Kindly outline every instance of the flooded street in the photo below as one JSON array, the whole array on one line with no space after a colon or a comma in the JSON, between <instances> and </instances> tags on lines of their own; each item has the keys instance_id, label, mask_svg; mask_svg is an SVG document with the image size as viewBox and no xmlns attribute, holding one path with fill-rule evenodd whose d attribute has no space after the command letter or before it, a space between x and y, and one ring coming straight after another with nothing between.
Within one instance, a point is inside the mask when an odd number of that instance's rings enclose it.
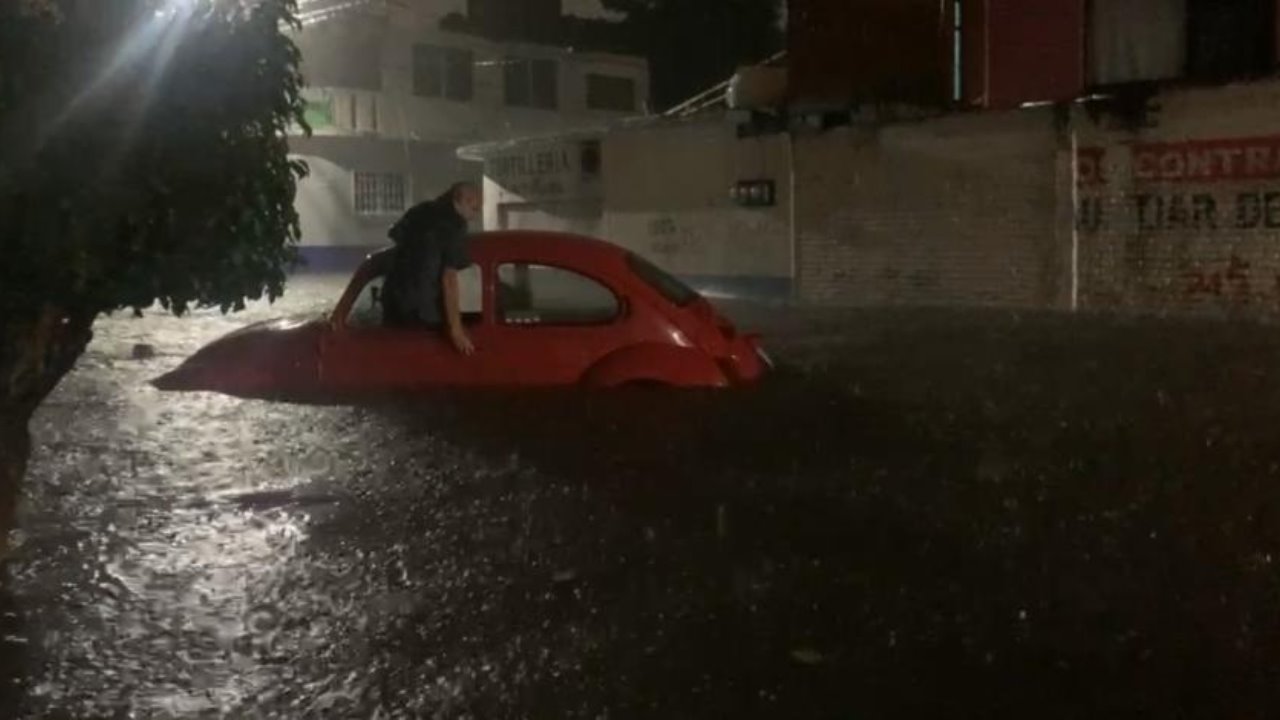
<instances>
[{"instance_id":1,"label":"flooded street","mask_svg":"<svg viewBox=\"0 0 1280 720\"><path fill-rule=\"evenodd\" d=\"M676 392L406 398L359 407L274 404L206 394L163 394L146 384L207 340L252 320L325 307L342 287L330 280L298 278L283 302L234 315L105 317L88 352L35 418L33 458L3 613L2 701L14 718L512 718L1274 716L1280 709L1280 424L1280 332L1269 326L926 310L806 311L733 306L745 325L757 325L783 368L764 387L728 394Z\"/></svg>"}]
</instances>

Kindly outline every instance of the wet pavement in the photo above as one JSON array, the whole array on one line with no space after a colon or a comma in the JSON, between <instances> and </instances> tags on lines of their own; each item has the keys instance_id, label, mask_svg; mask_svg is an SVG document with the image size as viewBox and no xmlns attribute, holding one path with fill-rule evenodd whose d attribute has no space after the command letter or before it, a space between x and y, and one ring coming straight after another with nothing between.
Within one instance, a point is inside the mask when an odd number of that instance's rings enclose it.
<instances>
[{"instance_id":1,"label":"wet pavement","mask_svg":"<svg viewBox=\"0 0 1280 720\"><path fill-rule=\"evenodd\" d=\"M304 277L281 304L240 314L104 318L88 354L35 418L35 455L0 621L0 702L12 718L339 718L1074 717L1274 717L1280 709L1280 392L1275 381L1280 328L1245 324L926 310L812 311L733 305L734 314L765 331L783 369L761 388L731 392L554 393L401 399L362 406L307 406L157 392L145 383L210 338L254 319L320 307L340 289L331 282Z\"/></svg>"}]
</instances>

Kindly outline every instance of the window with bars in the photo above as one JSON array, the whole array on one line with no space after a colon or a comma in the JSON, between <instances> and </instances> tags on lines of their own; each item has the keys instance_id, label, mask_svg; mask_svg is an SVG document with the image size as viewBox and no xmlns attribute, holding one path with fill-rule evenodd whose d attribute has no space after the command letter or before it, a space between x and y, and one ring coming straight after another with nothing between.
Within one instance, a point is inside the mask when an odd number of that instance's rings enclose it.
<instances>
[{"instance_id":1,"label":"window with bars","mask_svg":"<svg viewBox=\"0 0 1280 720\"><path fill-rule=\"evenodd\" d=\"M473 96L473 53L468 50L421 44L413 46L413 94L423 97L443 98L459 101L470 101Z\"/></svg>"},{"instance_id":2,"label":"window with bars","mask_svg":"<svg viewBox=\"0 0 1280 720\"><path fill-rule=\"evenodd\" d=\"M558 105L558 69L555 60L508 58L504 66L504 91L505 101L508 106L547 109L556 109Z\"/></svg>"},{"instance_id":3,"label":"window with bars","mask_svg":"<svg viewBox=\"0 0 1280 720\"><path fill-rule=\"evenodd\" d=\"M406 209L406 181L404 175L399 173L356 172L354 178L354 202L356 214L365 215L376 215L400 213Z\"/></svg>"}]
</instances>

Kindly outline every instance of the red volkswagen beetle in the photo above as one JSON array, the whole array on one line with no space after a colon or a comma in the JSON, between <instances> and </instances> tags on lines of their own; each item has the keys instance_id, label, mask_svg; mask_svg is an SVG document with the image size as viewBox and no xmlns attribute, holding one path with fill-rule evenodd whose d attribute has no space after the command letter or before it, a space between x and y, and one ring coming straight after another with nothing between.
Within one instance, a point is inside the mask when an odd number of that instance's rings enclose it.
<instances>
[{"instance_id":1,"label":"red volkswagen beetle","mask_svg":"<svg viewBox=\"0 0 1280 720\"><path fill-rule=\"evenodd\" d=\"M470 245L473 266L460 274L462 316L477 350L471 357L458 353L441 332L383 327L380 301L382 281L393 254L389 248L366 258L329 316L308 321L275 320L248 326L208 344L172 371L153 381L162 390L216 391L244 397L276 397L301 393L393 392L445 388L542 387L580 385L605 388L636 384L719 388L755 382L771 364L754 336L741 334L698 293L641 257L601 240L550 232L504 231L475 234Z\"/></svg>"}]
</instances>

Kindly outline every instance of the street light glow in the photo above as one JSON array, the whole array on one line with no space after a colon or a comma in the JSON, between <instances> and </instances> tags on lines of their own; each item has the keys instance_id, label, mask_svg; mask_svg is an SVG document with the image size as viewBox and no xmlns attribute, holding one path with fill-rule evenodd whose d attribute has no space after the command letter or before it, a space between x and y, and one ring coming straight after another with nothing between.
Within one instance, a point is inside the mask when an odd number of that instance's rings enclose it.
<instances>
[{"instance_id":1,"label":"street light glow","mask_svg":"<svg viewBox=\"0 0 1280 720\"><path fill-rule=\"evenodd\" d=\"M157 4L154 14L157 19L163 19L174 18L180 15L189 15L193 10L197 0L164 0Z\"/></svg>"}]
</instances>

